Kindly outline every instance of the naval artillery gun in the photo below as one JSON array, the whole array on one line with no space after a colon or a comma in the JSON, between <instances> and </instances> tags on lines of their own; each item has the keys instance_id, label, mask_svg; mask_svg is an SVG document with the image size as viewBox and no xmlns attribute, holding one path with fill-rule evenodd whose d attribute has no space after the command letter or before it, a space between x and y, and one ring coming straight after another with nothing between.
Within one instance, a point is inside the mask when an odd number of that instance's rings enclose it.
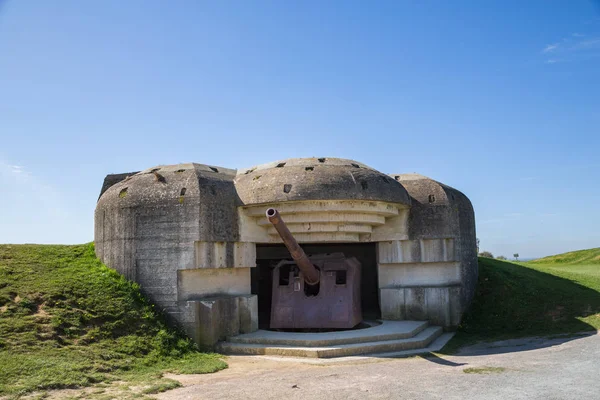
<instances>
[{"instance_id":1,"label":"naval artillery gun","mask_svg":"<svg viewBox=\"0 0 600 400\"><path fill-rule=\"evenodd\" d=\"M277 231L288 250L293 260L282 260L275 267L273 271L270 329L351 329L362 321L360 290L361 263L354 257L347 257L342 253L321 254L308 257L293 236L276 209L270 207L266 212L267 218Z\"/></svg>"}]
</instances>

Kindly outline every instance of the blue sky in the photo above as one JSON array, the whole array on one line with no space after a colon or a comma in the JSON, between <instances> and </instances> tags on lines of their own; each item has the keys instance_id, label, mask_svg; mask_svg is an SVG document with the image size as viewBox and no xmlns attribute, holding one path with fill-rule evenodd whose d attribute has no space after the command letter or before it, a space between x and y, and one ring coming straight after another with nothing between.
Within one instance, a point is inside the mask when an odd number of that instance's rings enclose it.
<instances>
[{"instance_id":1,"label":"blue sky","mask_svg":"<svg viewBox=\"0 0 600 400\"><path fill-rule=\"evenodd\" d=\"M0 2L0 243L81 243L93 240L93 210L105 174L138 170L161 164L196 162L238 169L287 157L331 156L355 159L387 173L419 172L457 188L472 198L482 248L497 254L533 257L600 245L600 184L600 4L589 1L500 1L494 2L400 1L210 2L194 1L9 1Z\"/></svg>"}]
</instances>

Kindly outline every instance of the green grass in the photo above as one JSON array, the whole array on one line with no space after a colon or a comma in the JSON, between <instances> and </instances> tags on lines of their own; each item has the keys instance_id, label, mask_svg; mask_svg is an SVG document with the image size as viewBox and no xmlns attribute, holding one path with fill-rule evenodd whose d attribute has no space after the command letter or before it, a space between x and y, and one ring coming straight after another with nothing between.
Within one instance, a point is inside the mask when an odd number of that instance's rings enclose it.
<instances>
[{"instance_id":1,"label":"green grass","mask_svg":"<svg viewBox=\"0 0 600 400\"><path fill-rule=\"evenodd\" d=\"M0 245L0 395L16 397L25 393L50 389L83 387L105 382L126 381L143 387L155 384L167 387L174 384L164 380L157 382L164 372L189 373L215 372L227 366L217 355L201 353L191 341L168 326L154 308L141 294L138 286L102 264L95 256L92 244L72 246L21 245Z\"/></svg>"},{"instance_id":2,"label":"green grass","mask_svg":"<svg viewBox=\"0 0 600 400\"><path fill-rule=\"evenodd\" d=\"M470 367L472 368L467 368L463 370L464 373L471 374L485 374L500 373L506 371L506 369L502 367Z\"/></svg>"},{"instance_id":3,"label":"green grass","mask_svg":"<svg viewBox=\"0 0 600 400\"><path fill-rule=\"evenodd\" d=\"M143 394L155 394L164 392L172 389L177 388L182 386L180 382L170 379L164 379L162 382L154 384L147 388L142 391Z\"/></svg>"},{"instance_id":4,"label":"green grass","mask_svg":"<svg viewBox=\"0 0 600 400\"><path fill-rule=\"evenodd\" d=\"M600 265L600 248L594 248L592 249L582 250L569 252L537 259L530 262L532 264L552 265L555 264L586 265Z\"/></svg>"},{"instance_id":5,"label":"green grass","mask_svg":"<svg viewBox=\"0 0 600 400\"><path fill-rule=\"evenodd\" d=\"M600 329L600 265L568 265L564 264L516 263L485 258L479 258L479 278L475 296L472 305L465 315L456 335L441 352L452 353L462 346L482 341L491 341L541 335L574 334L580 332Z\"/></svg>"}]
</instances>

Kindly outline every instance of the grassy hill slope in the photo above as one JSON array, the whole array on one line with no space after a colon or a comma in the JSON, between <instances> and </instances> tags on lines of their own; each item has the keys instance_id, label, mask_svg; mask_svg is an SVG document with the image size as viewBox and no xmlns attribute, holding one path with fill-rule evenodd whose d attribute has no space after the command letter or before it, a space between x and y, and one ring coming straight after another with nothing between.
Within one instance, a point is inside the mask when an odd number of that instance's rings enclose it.
<instances>
[{"instance_id":1,"label":"grassy hill slope","mask_svg":"<svg viewBox=\"0 0 600 400\"><path fill-rule=\"evenodd\" d=\"M584 250L574 251L551 256L546 257L531 261L534 264L560 264L581 265L600 264L600 247Z\"/></svg>"},{"instance_id":2,"label":"grassy hill slope","mask_svg":"<svg viewBox=\"0 0 600 400\"><path fill-rule=\"evenodd\" d=\"M567 334L600 329L600 265L565 266L561 264L546 265L538 264L520 264L481 257L479 261L479 277L475 297L458 330L457 334L443 352L452 352L461 346L479 341L491 341L538 335Z\"/></svg>"},{"instance_id":3,"label":"grassy hill slope","mask_svg":"<svg viewBox=\"0 0 600 400\"><path fill-rule=\"evenodd\" d=\"M95 256L92 244L72 246L18 245L0 245L0 361L0 394L17 396L30 391L54 388L69 388L87 386L101 382L132 381L149 393L177 385L176 381L160 380L164 371L191 373L214 372L227 366L218 356L198 352L193 343L168 327L153 308L140 293L139 288L114 271L102 265ZM123 392L118 398L128 397Z\"/></svg>"}]
</instances>

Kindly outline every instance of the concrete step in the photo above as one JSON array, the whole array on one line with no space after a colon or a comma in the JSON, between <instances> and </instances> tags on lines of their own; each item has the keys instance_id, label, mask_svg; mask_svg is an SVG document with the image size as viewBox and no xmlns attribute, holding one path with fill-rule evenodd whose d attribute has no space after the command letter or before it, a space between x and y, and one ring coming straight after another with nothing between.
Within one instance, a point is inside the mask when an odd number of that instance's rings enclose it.
<instances>
[{"instance_id":1,"label":"concrete step","mask_svg":"<svg viewBox=\"0 0 600 400\"><path fill-rule=\"evenodd\" d=\"M382 321L381 323L365 322L373 325L368 328L353 330L333 332L313 333L284 332L260 330L252 333L239 335L227 338L227 341L233 343L255 344L285 346L314 347L326 347L336 345L384 341L411 338L428 327L428 321Z\"/></svg>"},{"instance_id":2,"label":"concrete step","mask_svg":"<svg viewBox=\"0 0 600 400\"><path fill-rule=\"evenodd\" d=\"M224 342L219 344L218 351L225 354L260 355L272 355L296 357L326 358L352 356L376 353L384 353L395 352L413 349L425 348L443 333L442 327L428 327L413 336L409 338L344 344L322 347L307 347L283 345L278 345Z\"/></svg>"}]
</instances>

